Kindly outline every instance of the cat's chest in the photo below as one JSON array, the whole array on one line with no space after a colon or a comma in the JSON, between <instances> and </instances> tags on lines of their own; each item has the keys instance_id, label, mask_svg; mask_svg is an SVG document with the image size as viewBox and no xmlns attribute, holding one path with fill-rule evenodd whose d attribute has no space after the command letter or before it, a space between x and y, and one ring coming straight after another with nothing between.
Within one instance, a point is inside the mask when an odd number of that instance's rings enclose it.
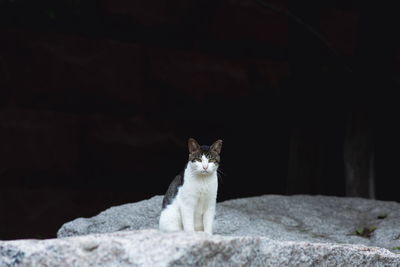
<instances>
[{"instance_id":1,"label":"cat's chest","mask_svg":"<svg viewBox=\"0 0 400 267\"><path fill-rule=\"evenodd\" d=\"M192 178L191 176L191 179L186 179L185 181L184 188L182 188L186 191L185 193L201 198L205 198L216 193L217 187L217 181L216 177L208 177L204 179Z\"/></svg>"}]
</instances>

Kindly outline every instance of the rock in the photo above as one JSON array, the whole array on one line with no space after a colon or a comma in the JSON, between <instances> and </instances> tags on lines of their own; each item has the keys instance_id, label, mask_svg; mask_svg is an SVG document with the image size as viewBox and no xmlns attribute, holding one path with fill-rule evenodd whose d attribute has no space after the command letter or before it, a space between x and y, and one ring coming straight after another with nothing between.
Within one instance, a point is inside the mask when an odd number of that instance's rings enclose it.
<instances>
[{"instance_id":1,"label":"rock","mask_svg":"<svg viewBox=\"0 0 400 267\"><path fill-rule=\"evenodd\" d=\"M265 237L250 236L244 237L231 237L216 235L211 236L204 233L188 233L184 232L164 233L157 230L144 230L102 234L96 234L58 239L34 240L0 241L0 266L77 266L81 267L90 266L227 266L315 266L400 266L400 256L385 249L379 248L371 248L360 245L353 245L284 241L275 241Z\"/></svg>"},{"instance_id":2,"label":"rock","mask_svg":"<svg viewBox=\"0 0 400 267\"><path fill-rule=\"evenodd\" d=\"M298 241L312 243L354 244L393 249L400 246L400 204L395 202L389 202L356 198L347 198L323 196L313 196L299 195L291 196L265 195L263 196L230 200L218 203L214 228L214 234L226 236L247 236L267 238L278 241ZM158 228L158 219L161 209L162 196L156 196L150 199L135 203L110 208L96 216L88 219L80 218L64 224L58 232L58 237L66 237L70 236L144 229L153 228Z\"/></svg>"},{"instance_id":3,"label":"rock","mask_svg":"<svg viewBox=\"0 0 400 267\"><path fill-rule=\"evenodd\" d=\"M66 237L80 235L85 235L93 233L105 233L152 228L158 228L158 220L161 208L162 197L157 196L148 200L144 200L136 203L122 205L110 208L94 217L86 219L87 218L79 218L63 225L59 230L57 234L58 237Z\"/></svg>"}]
</instances>

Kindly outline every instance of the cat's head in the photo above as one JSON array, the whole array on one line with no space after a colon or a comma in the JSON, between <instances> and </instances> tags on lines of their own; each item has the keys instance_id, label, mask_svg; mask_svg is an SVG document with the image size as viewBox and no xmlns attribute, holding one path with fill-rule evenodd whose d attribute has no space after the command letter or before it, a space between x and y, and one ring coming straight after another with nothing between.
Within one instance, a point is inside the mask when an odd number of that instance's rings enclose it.
<instances>
[{"instance_id":1,"label":"cat's head","mask_svg":"<svg viewBox=\"0 0 400 267\"><path fill-rule=\"evenodd\" d=\"M220 156L222 145L222 140L218 140L214 142L211 146L204 145L200 146L196 140L192 138L189 138L188 143L189 155L189 159L188 166L195 174L202 175L209 175L217 171L220 161Z\"/></svg>"}]
</instances>

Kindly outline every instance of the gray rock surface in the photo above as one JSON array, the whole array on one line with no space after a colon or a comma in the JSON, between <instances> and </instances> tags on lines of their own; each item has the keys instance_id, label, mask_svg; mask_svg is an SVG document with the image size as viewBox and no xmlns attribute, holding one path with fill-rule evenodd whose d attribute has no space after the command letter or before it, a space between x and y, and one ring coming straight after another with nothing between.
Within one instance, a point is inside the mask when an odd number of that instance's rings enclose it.
<instances>
[{"instance_id":1,"label":"gray rock surface","mask_svg":"<svg viewBox=\"0 0 400 267\"><path fill-rule=\"evenodd\" d=\"M37 240L0 241L0 266L75 266L79 267L92 266L400 266L400 255L392 253L386 249L366 247L361 245L353 245L284 241L277 241L262 237L249 236L245 237L229 237L217 235L210 236L204 233L186 233L182 232L166 233L151 229L145 230L89 235L57 239Z\"/></svg>"},{"instance_id":2,"label":"gray rock surface","mask_svg":"<svg viewBox=\"0 0 400 267\"><path fill-rule=\"evenodd\" d=\"M214 230L215 234L226 236L243 236L264 237L279 241L294 241L345 244L355 244L392 249L400 246L400 204L395 202L388 202L355 198L297 195L293 196L265 195L263 196L238 199L218 203ZM80 218L68 223L64 224L58 232L58 237L63 237L96 233L102 233L153 228L158 228L158 219L161 208L162 196L156 196L150 199L135 203L110 208L96 216L88 219ZM356 231L362 232L363 228L377 227L368 237L357 235Z\"/></svg>"}]
</instances>

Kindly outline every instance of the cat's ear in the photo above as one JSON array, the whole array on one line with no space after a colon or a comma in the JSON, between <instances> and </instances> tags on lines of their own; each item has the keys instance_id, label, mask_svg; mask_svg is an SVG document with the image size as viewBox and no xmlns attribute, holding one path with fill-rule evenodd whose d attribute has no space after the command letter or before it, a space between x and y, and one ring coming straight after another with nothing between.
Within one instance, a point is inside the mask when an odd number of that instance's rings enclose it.
<instances>
[{"instance_id":1,"label":"cat's ear","mask_svg":"<svg viewBox=\"0 0 400 267\"><path fill-rule=\"evenodd\" d=\"M211 150L214 151L219 154L221 153L222 144L222 140L218 140L214 142L211 146Z\"/></svg>"},{"instance_id":2,"label":"cat's ear","mask_svg":"<svg viewBox=\"0 0 400 267\"><path fill-rule=\"evenodd\" d=\"M192 138L189 138L188 143L188 148L190 153L196 152L196 151L200 150L200 146L196 140Z\"/></svg>"}]
</instances>

